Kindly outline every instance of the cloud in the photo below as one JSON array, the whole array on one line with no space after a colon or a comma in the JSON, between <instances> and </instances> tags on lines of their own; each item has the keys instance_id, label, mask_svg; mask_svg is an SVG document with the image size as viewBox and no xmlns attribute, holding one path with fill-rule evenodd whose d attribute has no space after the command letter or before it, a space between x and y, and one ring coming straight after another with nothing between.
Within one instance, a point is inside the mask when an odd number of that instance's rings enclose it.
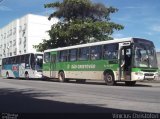
<instances>
[{"instance_id":1,"label":"cloud","mask_svg":"<svg viewBox=\"0 0 160 119\"><path fill-rule=\"evenodd\" d=\"M124 9L141 9L143 7L135 6L127 6L129 7L124 7Z\"/></svg>"},{"instance_id":2,"label":"cloud","mask_svg":"<svg viewBox=\"0 0 160 119\"><path fill-rule=\"evenodd\" d=\"M5 6L0 6L0 11L12 11L9 7Z\"/></svg>"},{"instance_id":3,"label":"cloud","mask_svg":"<svg viewBox=\"0 0 160 119\"><path fill-rule=\"evenodd\" d=\"M123 7L123 9L142 9L146 10L147 9L151 9L159 7L160 6L147 6L143 5L145 6L131 6Z\"/></svg>"},{"instance_id":4,"label":"cloud","mask_svg":"<svg viewBox=\"0 0 160 119\"><path fill-rule=\"evenodd\" d=\"M160 52L160 48L156 48L156 52Z\"/></svg>"},{"instance_id":5,"label":"cloud","mask_svg":"<svg viewBox=\"0 0 160 119\"><path fill-rule=\"evenodd\" d=\"M47 10L37 13L38 14L48 16L54 12L56 11L52 9L53 10Z\"/></svg>"},{"instance_id":6,"label":"cloud","mask_svg":"<svg viewBox=\"0 0 160 119\"><path fill-rule=\"evenodd\" d=\"M112 35L114 36L112 37L117 38L124 38L125 36L125 35L118 33Z\"/></svg>"},{"instance_id":7,"label":"cloud","mask_svg":"<svg viewBox=\"0 0 160 119\"><path fill-rule=\"evenodd\" d=\"M160 25L153 25L151 28L151 30L156 32L160 32Z\"/></svg>"},{"instance_id":8,"label":"cloud","mask_svg":"<svg viewBox=\"0 0 160 119\"><path fill-rule=\"evenodd\" d=\"M152 32L145 32L143 33L150 36L154 35L154 33Z\"/></svg>"}]
</instances>

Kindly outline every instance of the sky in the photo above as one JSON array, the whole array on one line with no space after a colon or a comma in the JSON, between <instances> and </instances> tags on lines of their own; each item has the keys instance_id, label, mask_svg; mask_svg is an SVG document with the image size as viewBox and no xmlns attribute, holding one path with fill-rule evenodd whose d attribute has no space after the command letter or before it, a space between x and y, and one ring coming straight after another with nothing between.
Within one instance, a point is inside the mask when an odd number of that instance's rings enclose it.
<instances>
[{"instance_id":1,"label":"sky","mask_svg":"<svg viewBox=\"0 0 160 119\"><path fill-rule=\"evenodd\" d=\"M111 21L120 24L124 26L124 29L119 31L115 31L113 35L111 35L115 38L136 37L144 38L153 41L155 45L157 51L160 51L160 0L92 0L90 1L101 3L106 5L107 6L111 6L119 9L119 11L113 14L111 14ZM33 14L42 15L46 16L53 12L53 10L44 8L44 4L54 2L59 0L0 0L0 28L4 27L6 25L12 21L25 15L30 13Z\"/></svg>"}]
</instances>

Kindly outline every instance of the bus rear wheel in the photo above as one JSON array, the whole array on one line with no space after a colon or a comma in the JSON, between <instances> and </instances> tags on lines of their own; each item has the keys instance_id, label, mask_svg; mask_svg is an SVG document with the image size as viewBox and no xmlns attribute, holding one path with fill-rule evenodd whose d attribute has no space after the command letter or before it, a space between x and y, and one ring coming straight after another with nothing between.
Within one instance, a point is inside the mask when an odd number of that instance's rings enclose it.
<instances>
[{"instance_id":1,"label":"bus rear wheel","mask_svg":"<svg viewBox=\"0 0 160 119\"><path fill-rule=\"evenodd\" d=\"M28 72L25 72L25 79L29 79L29 75Z\"/></svg>"},{"instance_id":2,"label":"bus rear wheel","mask_svg":"<svg viewBox=\"0 0 160 119\"><path fill-rule=\"evenodd\" d=\"M6 78L9 79L9 74L10 73L6 72Z\"/></svg>"},{"instance_id":3,"label":"bus rear wheel","mask_svg":"<svg viewBox=\"0 0 160 119\"><path fill-rule=\"evenodd\" d=\"M115 85L114 77L113 73L109 72L108 72L104 74L104 79L107 85L111 86Z\"/></svg>"},{"instance_id":4,"label":"bus rear wheel","mask_svg":"<svg viewBox=\"0 0 160 119\"><path fill-rule=\"evenodd\" d=\"M60 71L58 74L59 83L60 82L65 82L65 75L63 71Z\"/></svg>"}]
</instances>

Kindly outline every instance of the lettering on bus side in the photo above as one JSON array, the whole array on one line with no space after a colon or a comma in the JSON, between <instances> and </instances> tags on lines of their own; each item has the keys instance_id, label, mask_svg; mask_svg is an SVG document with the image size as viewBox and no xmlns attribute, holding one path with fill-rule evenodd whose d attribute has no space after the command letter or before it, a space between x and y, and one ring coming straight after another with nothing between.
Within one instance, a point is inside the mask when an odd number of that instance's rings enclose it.
<instances>
[{"instance_id":1,"label":"lettering on bus side","mask_svg":"<svg viewBox=\"0 0 160 119\"><path fill-rule=\"evenodd\" d=\"M85 64L87 65L71 65L71 69L95 69L96 67L96 65L94 64L90 64L92 65ZM68 67L69 69L69 66Z\"/></svg>"}]
</instances>

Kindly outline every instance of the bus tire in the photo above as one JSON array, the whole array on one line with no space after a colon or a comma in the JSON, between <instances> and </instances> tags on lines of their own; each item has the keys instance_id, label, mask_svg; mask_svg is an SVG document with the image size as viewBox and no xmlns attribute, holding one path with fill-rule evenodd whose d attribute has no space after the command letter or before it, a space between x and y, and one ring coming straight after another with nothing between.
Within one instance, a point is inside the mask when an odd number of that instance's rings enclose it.
<instances>
[{"instance_id":1,"label":"bus tire","mask_svg":"<svg viewBox=\"0 0 160 119\"><path fill-rule=\"evenodd\" d=\"M59 83L60 82L65 82L65 75L63 71L60 71L58 74Z\"/></svg>"},{"instance_id":2,"label":"bus tire","mask_svg":"<svg viewBox=\"0 0 160 119\"><path fill-rule=\"evenodd\" d=\"M6 78L9 79L9 74L10 73L6 72Z\"/></svg>"},{"instance_id":3,"label":"bus tire","mask_svg":"<svg viewBox=\"0 0 160 119\"><path fill-rule=\"evenodd\" d=\"M114 76L112 72L106 72L104 75L104 79L106 84L110 86L116 85L115 84Z\"/></svg>"},{"instance_id":4,"label":"bus tire","mask_svg":"<svg viewBox=\"0 0 160 119\"><path fill-rule=\"evenodd\" d=\"M136 81L126 81L125 84L127 86L134 86L136 83Z\"/></svg>"},{"instance_id":5,"label":"bus tire","mask_svg":"<svg viewBox=\"0 0 160 119\"><path fill-rule=\"evenodd\" d=\"M25 72L25 79L29 79L29 75L28 72Z\"/></svg>"}]
</instances>

